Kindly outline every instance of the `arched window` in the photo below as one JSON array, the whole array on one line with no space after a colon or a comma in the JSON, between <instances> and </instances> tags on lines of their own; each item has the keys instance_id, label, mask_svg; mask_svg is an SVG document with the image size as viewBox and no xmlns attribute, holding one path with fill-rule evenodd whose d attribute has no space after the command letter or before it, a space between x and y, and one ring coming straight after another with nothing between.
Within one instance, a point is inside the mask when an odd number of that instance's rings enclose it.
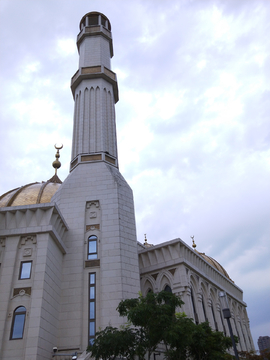
<instances>
[{"instance_id":1,"label":"arched window","mask_svg":"<svg viewBox=\"0 0 270 360\"><path fill-rule=\"evenodd\" d=\"M190 291L191 299L193 310L195 323L196 325L199 324L198 316L196 310L194 298L193 292L193 288L191 286Z\"/></svg>"},{"instance_id":2,"label":"arched window","mask_svg":"<svg viewBox=\"0 0 270 360\"><path fill-rule=\"evenodd\" d=\"M21 339L23 338L23 334L25 321L26 311L25 307L21 306L17 308L16 308L13 315L13 318L11 330L10 339Z\"/></svg>"},{"instance_id":3,"label":"arched window","mask_svg":"<svg viewBox=\"0 0 270 360\"><path fill-rule=\"evenodd\" d=\"M172 293L172 291L170 287L171 286L166 285L164 289L164 291Z\"/></svg>"},{"instance_id":4,"label":"arched window","mask_svg":"<svg viewBox=\"0 0 270 360\"><path fill-rule=\"evenodd\" d=\"M210 306L212 314L214 324L216 332L217 330L218 332L218 327L215 315L215 310L214 312L213 303L211 299L210 302Z\"/></svg>"},{"instance_id":5,"label":"arched window","mask_svg":"<svg viewBox=\"0 0 270 360\"><path fill-rule=\"evenodd\" d=\"M223 328L223 332L226 337L227 335L226 328L225 327L222 314L221 313L221 309L219 312L221 320L221 321Z\"/></svg>"},{"instance_id":6,"label":"arched window","mask_svg":"<svg viewBox=\"0 0 270 360\"><path fill-rule=\"evenodd\" d=\"M88 258L89 260L93 259L97 259L97 236L93 235L90 235L88 239Z\"/></svg>"},{"instance_id":7,"label":"arched window","mask_svg":"<svg viewBox=\"0 0 270 360\"><path fill-rule=\"evenodd\" d=\"M207 322L208 320L207 316L204 302L204 298L202 294L201 302L202 304L202 308L203 312L205 321Z\"/></svg>"}]
</instances>

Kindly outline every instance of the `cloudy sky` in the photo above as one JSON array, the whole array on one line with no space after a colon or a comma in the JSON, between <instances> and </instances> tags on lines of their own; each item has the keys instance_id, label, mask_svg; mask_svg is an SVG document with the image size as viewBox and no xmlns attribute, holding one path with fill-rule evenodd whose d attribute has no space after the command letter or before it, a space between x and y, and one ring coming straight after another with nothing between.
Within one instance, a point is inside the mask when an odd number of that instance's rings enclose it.
<instances>
[{"instance_id":1,"label":"cloudy sky","mask_svg":"<svg viewBox=\"0 0 270 360\"><path fill-rule=\"evenodd\" d=\"M57 174L63 181L69 172L73 109L73 100L70 89L70 79L78 67L76 41L79 21L85 13L96 10L104 13L111 20L115 55L112 61L112 70L117 73L120 99L116 106L120 170L134 191L138 240L143 241L145 232L149 243L156 244L179 237L191 246L190 236L194 235L198 250L215 258L221 263L238 286L244 290L255 346L260 335L270 335L270 255L269 246L270 162L269 137L270 53L269 37L270 0L92 0L0 0L0 73L1 79L0 116L0 142L1 160L0 194L25 184L49 179L55 171L51 166L55 154L54 143L64 143L60 159L63 165Z\"/></svg>"}]
</instances>

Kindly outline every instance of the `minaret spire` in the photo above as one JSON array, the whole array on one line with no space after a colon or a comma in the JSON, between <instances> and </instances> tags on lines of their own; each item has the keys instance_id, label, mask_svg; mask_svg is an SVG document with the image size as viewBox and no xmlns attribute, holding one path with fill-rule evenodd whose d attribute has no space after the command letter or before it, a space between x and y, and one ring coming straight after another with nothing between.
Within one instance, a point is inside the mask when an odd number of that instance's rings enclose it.
<instances>
[{"instance_id":1,"label":"minaret spire","mask_svg":"<svg viewBox=\"0 0 270 360\"><path fill-rule=\"evenodd\" d=\"M71 88L75 102L74 114L73 137L71 163L71 171L80 163L101 161L105 161L118 168L115 116L115 111L114 106L118 99L118 88L116 74L111 71L110 59L113 55L113 48L110 22L105 15L97 12L90 12L83 17L80 23L80 32L77 38L77 44L79 55L79 68L71 80Z\"/></svg>"}]
</instances>

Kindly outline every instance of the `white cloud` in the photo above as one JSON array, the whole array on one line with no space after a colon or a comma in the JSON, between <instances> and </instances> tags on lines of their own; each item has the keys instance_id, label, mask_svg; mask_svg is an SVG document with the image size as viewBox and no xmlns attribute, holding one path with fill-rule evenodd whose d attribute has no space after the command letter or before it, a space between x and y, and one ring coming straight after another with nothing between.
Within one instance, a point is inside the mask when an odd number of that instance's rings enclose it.
<instances>
[{"instance_id":1,"label":"white cloud","mask_svg":"<svg viewBox=\"0 0 270 360\"><path fill-rule=\"evenodd\" d=\"M67 39L58 39L56 47L57 54L58 56L67 57L76 53L77 52L76 43L75 43L73 38L69 38Z\"/></svg>"}]
</instances>

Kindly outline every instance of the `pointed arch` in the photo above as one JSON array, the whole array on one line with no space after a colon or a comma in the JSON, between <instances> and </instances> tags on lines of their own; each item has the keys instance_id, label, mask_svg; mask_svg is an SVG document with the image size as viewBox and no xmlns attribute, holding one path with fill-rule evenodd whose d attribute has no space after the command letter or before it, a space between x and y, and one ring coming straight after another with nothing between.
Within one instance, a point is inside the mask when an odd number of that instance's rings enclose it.
<instances>
[{"instance_id":1,"label":"pointed arch","mask_svg":"<svg viewBox=\"0 0 270 360\"><path fill-rule=\"evenodd\" d=\"M219 330L218 326L216 310L216 305L215 307L216 301L216 297L214 292L212 288L210 288L209 295L209 304L212 317L212 319L214 326L215 330L217 331Z\"/></svg>"},{"instance_id":2,"label":"pointed arch","mask_svg":"<svg viewBox=\"0 0 270 360\"><path fill-rule=\"evenodd\" d=\"M102 122L102 115L100 110L100 106L97 105L99 105L101 100L100 97L101 97L100 92L100 88L97 86L95 90L95 124L96 128L95 139L95 151L97 152L101 150L101 144L102 138L101 140L102 134L103 125Z\"/></svg>"},{"instance_id":3,"label":"pointed arch","mask_svg":"<svg viewBox=\"0 0 270 360\"><path fill-rule=\"evenodd\" d=\"M77 135L77 126L78 108L78 104L79 98L78 94L76 94L75 101L74 109L73 122L73 133L72 150L72 159L77 155L76 151Z\"/></svg>"},{"instance_id":4,"label":"pointed arch","mask_svg":"<svg viewBox=\"0 0 270 360\"><path fill-rule=\"evenodd\" d=\"M78 100L77 108L76 121L77 126L76 127L76 143L75 156L77 156L80 152L80 140L81 116L81 91L79 91Z\"/></svg>"},{"instance_id":5,"label":"pointed arch","mask_svg":"<svg viewBox=\"0 0 270 360\"><path fill-rule=\"evenodd\" d=\"M201 299L202 313L204 318L203 321L208 321L207 306L207 290L204 283L202 281L201 283L201 293L200 291Z\"/></svg>"},{"instance_id":6,"label":"pointed arch","mask_svg":"<svg viewBox=\"0 0 270 360\"><path fill-rule=\"evenodd\" d=\"M157 277L156 282L156 286L158 290L159 291L164 290L164 289L166 285L170 286L171 289L173 289L173 277L171 273L167 270L164 270L160 271Z\"/></svg>"},{"instance_id":7,"label":"pointed arch","mask_svg":"<svg viewBox=\"0 0 270 360\"><path fill-rule=\"evenodd\" d=\"M95 100L95 91L93 87L93 85L90 89L89 96L89 151L91 152L95 152L96 150L96 118L95 109L96 105Z\"/></svg>"},{"instance_id":8,"label":"pointed arch","mask_svg":"<svg viewBox=\"0 0 270 360\"><path fill-rule=\"evenodd\" d=\"M88 153L89 151L88 137L89 129L89 91L87 87L86 87L84 91L83 111L82 128L83 128L82 135L82 153Z\"/></svg>"},{"instance_id":9,"label":"pointed arch","mask_svg":"<svg viewBox=\"0 0 270 360\"><path fill-rule=\"evenodd\" d=\"M151 291L154 292L154 288L152 283L151 283L150 279L146 279L146 281L144 283L142 291L143 290L142 292L144 296L148 294L147 293Z\"/></svg>"},{"instance_id":10,"label":"pointed arch","mask_svg":"<svg viewBox=\"0 0 270 360\"><path fill-rule=\"evenodd\" d=\"M170 281L167 275L169 274L163 274L163 275L160 282L160 290L165 290L166 287L172 289L172 286Z\"/></svg>"},{"instance_id":11,"label":"pointed arch","mask_svg":"<svg viewBox=\"0 0 270 360\"><path fill-rule=\"evenodd\" d=\"M197 310L197 303L195 295L198 291L198 283L192 273L190 276L190 294L192 307L194 322L195 320L195 324L199 324L199 322Z\"/></svg>"}]
</instances>

